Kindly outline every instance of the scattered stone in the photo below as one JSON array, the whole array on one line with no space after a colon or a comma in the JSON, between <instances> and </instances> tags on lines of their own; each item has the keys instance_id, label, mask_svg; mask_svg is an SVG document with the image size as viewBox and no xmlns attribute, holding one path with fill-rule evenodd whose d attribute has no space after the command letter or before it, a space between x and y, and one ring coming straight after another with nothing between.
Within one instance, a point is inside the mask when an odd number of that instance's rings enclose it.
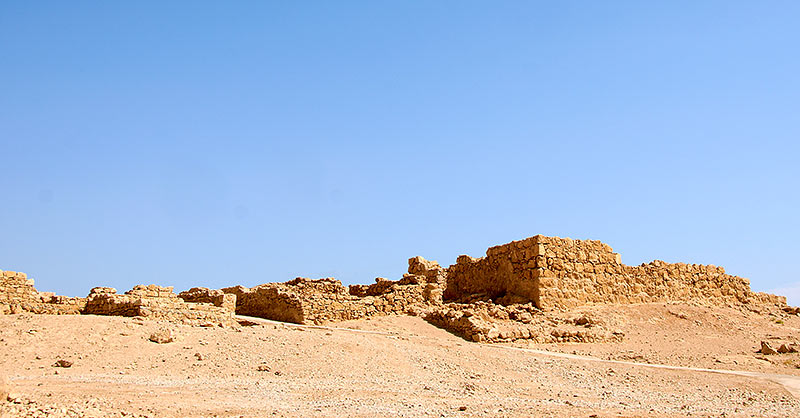
<instances>
[{"instance_id":1,"label":"scattered stone","mask_svg":"<svg viewBox=\"0 0 800 418\"><path fill-rule=\"evenodd\" d=\"M677 312L670 310L669 309L668 313L678 318L686 320L688 317L685 313L681 312Z\"/></svg>"},{"instance_id":2,"label":"scattered stone","mask_svg":"<svg viewBox=\"0 0 800 418\"><path fill-rule=\"evenodd\" d=\"M9 380L4 376L0 376L0 401L4 401L8 399L11 395L11 385Z\"/></svg>"},{"instance_id":3,"label":"scattered stone","mask_svg":"<svg viewBox=\"0 0 800 418\"><path fill-rule=\"evenodd\" d=\"M768 342L762 341L761 342L761 348L759 352L766 355L774 355L778 354L778 351L771 347Z\"/></svg>"},{"instance_id":4,"label":"scattered stone","mask_svg":"<svg viewBox=\"0 0 800 418\"><path fill-rule=\"evenodd\" d=\"M149 340L150 341L160 344L170 343L174 341L174 335L172 330L164 329L157 331L150 335Z\"/></svg>"},{"instance_id":5,"label":"scattered stone","mask_svg":"<svg viewBox=\"0 0 800 418\"><path fill-rule=\"evenodd\" d=\"M467 407L465 406L461 406L457 409L460 411L466 411L467 409Z\"/></svg>"},{"instance_id":6,"label":"scattered stone","mask_svg":"<svg viewBox=\"0 0 800 418\"><path fill-rule=\"evenodd\" d=\"M73 364L73 362L68 360L60 359L53 364L53 367L70 368Z\"/></svg>"},{"instance_id":7,"label":"scattered stone","mask_svg":"<svg viewBox=\"0 0 800 418\"><path fill-rule=\"evenodd\" d=\"M202 354L198 352L199 353L195 353L194 356L198 361L202 361L205 360L205 356Z\"/></svg>"},{"instance_id":8,"label":"scattered stone","mask_svg":"<svg viewBox=\"0 0 800 418\"><path fill-rule=\"evenodd\" d=\"M796 315L800 315L800 307L796 307L788 306L783 308L783 311L789 314Z\"/></svg>"},{"instance_id":9,"label":"scattered stone","mask_svg":"<svg viewBox=\"0 0 800 418\"><path fill-rule=\"evenodd\" d=\"M257 367L257 371L263 372L267 372L271 371L270 367L266 364L262 364ZM278 373L277 371L276 373Z\"/></svg>"}]
</instances>

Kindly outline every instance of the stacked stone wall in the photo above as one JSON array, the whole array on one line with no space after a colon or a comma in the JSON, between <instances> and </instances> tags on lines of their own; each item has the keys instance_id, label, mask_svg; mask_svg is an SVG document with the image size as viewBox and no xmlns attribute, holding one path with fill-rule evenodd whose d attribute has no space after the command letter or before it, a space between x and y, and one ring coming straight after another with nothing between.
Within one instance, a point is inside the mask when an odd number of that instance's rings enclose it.
<instances>
[{"instance_id":1,"label":"stacked stone wall","mask_svg":"<svg viewBox=\"0 0 800 418\"><path fill-rule=\"evenodd\" d=\"M748 279L726 274L723 268L709 265L701 265L656 261L638 266L629 266L621 263L619 254L614 253L610 246L599 241L539 236L489 248L486 257L478 259L460 255L456 264L450 267L444 297L446 301L465 302L489 299L502 304L533 302L538 308L567 308L592 303L639 303L669 301L700 301L711 304L754 303L767 301L785 305L785 298L751 292Z\"/></svg>"},{"instance_id":2,"label":"stacked stone wall","mask_svg":"<svg viewBox=\"0 0 800 418\"><path fill-rule=\"evenodd\" d=\"M241 315L270 319L284 322L305 323L305 314L300 298L280 283L269 283L250 289L240 286L221 289L224 293L236 296L236 305L235 310L236 314Z\"/></svg>"},{"instance_id":3,"label":"stacked stone wall","mask_svg":"<svg viewBox=\"0 0 800 418\"><path fill-rule=\"evenodd\" d=\"M178 297L184 301L190 303L206 303L223 308L231 312L235 312L236 302L236 295L232 294L227 294L220 290L216 290L200 287L196 287L189 290L179 293Z\"/></svg>"},{"instance_id":4,"label":"stacked stone wall","mask_svg":"<svg viewBox=\"0 0 800 418\"><path fill-rule=\"evenodd\" d=\"M441 303L441 285L445 280L444 270L436 263L417 257L409 260L409 270L419 274L406 274L402 279L395 281L379 278L371 285L354 285L346 287L338 280L331 278L313 280L305 278L299 278L283 283L269 283L249 289L239 286L221 289L223 292L236 295L236 314L265 318L288 322L317 324L385 315L421 313L427 307Z\"/></svg>"},{"instance_id":5,"label":"stacked stone wall","mask_svg":"<svg viewBox=\"0 0 800 418\"><path fill-rule=\"evenodd\" d=\"M137 285L131 290L120 296L114 288L100 287L92 289L83 312L87 314L121 316L132 317L136 316L151 319L164 320L195 325L213 324L218 325L234 325L235 321L232 310L209 303L187 303L175 294L172 287L164 287L153 285Z\"/></svg>"},{"instance_id":6,"label":"stacked stone wall","mask_svg":"<svg viewBox=\"0 0 800 418\"><path fill-rule=\"evenodd\" d=\"M85 298L71 298L63 296L58 296L51 292L38 292L34 286L34 280L29 278L26 273L0 270L0 314L10 314L26 312L41 314L78 314L85 303Z\"/></svg>"},{"instance_id":7,"label":"stacked stone wall","mask_svg":"<svg viewBox=\"0 0 800 418\"><path fill-rule=\"evenodd\" d=\"M34 283L32 279L28 279L26 274L21 272L7 271L0 270L0 313L16 313L25 310L30 310L25 308L41 302L38 293L34 287Z\"/></svg>"}]
</instances>

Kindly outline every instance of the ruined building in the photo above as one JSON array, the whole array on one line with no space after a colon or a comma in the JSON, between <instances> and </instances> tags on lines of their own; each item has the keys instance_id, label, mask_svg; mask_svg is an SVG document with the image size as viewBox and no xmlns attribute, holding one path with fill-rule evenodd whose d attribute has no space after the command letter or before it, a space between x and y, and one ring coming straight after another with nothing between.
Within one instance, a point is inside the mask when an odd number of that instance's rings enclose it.
<instances>
[{"instance_id":1,"label":"ruined building","mask_svg":"<svg viewBox=\"0 0 800 418\"><path fill-rule=\"evenodd\" d=\"M786 307L785 297L752 292L747 279L727 274L722 267L657 261L637 266L627 266L609 246L599 241L537 236L489 248L483 258L461 255L448 269L421 257L410 258L408 273L398 280L376 279L375 284L346 286L332 278L316 279L298 278L284 283L268 283L250 288L236 286L219 289L193 288L176 295L171 287L139 285L121 295L111 288L95 287L87 298L70 298L37 291L24 273L0 271L0 313L94 314L132 316L198 325L236 325L235 314L303 324L317 324L385 315L420 315L431 323L471 340L484 342L530 339L542 342L615 340L622 336L590 318L570 316L569 311L594 305L666 302L685 302L741 307L770 306L779 310Z\"/></svg>"},{"instance_id":2,"label":"ruined building","mask_svg":"<svg viewBox=\"0 0 800 418\"><path fill-rule=\"evenodd\" d=\"M711 265L702 265L656 261L638 266L629 266L621 263L620 255L613 252L610 246L599 241L537 236L489 248L485 257L477 259L463 255L448 270L444 300L458 302L488 299L503 305L531 302L539 309L569 308L587 304L613 304L695 300L715 304L768 302L785 304L785 298L752 292L747 279L726 274L724 268Z\"/></svg>"},{"instance_id":3,"label":"ruined building","mask_svg":"<svg viewBox=\"0 0 800 418\"><path fill-rule=\"evenodd\" d=\"M224 288L223 292L236 296L236 314L288 322L319 324L329 322L357 319L381 315L400 314L418 314L425 311L427 307L440 304L445 280L445 270L436 263L420 257L409 259L409 273L399 280L395 281L379 278L371 285L353 285L346 287L339 281L332 278L313 280L305 278L299 278L283 283L267 283L250 289L240 286Z\"/></svg>"}]
</instances>

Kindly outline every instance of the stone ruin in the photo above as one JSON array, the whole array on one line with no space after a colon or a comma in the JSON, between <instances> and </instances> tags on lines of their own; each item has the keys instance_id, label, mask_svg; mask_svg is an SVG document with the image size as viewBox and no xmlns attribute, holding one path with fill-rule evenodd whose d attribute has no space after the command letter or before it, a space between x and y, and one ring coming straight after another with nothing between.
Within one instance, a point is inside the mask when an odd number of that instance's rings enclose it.
<instances>
[{"instance_id":1,"label":"stone ruin","mask_svg":"<svg viewBox=\"0 0 800 418\"><path fill-rule=\"evenodd\" d=\"M97 287L92 289L82 313L87 314L122 316L164 320L194 325L231 326L235 324L234 314L235 296L222 294L222 292L199 288L195 288L180 294L190 300L183 299L173 292L173 287L165 287L154 285L139 285L121 295L116 293L116 289L105 287Z\"/></svg>"},{"instance_id":2,"label":"stone ruin","mask_svg":"<svg viewBox=\"0 0 800 418\"><path fill-rule=\"evenodd\" d=\"M177 295L173 293L172 287L148 286L139 285L122 295L116 294L116 289L105 287L95 287L86 298L69 297L57 295L51 292L40 292L35 289L33 279L29 279L25 273L9 271L0 271L0 314L15 314L27 312L38 314L90 314L138 317L201 325L235 325L234 313L235 303L235 296L225 294L218 290L195 288Z\"/></svg>"},{"instance_id":3,"label":"stone ruin","mask_svg":"<svg viewBox=\"0 0 800 418\"><path fill-rule=\"evenodd\" d=\"M568 308L590 304L616 304L673 301L701 301L714 305L734 303L786 303L785 298L751 291L747 279L726 274L724 268L711 265L702 265L656 261L638 266L629 266L622 263L619 254L613 252L610 246L599 241L537 236L489 248L485 257L477 259L463 255L458 257L457 263L448 269L447 284L444 296L445 301L462 302L476 300L491 300L499 304L530 303L541 309Z\"/></svg>"},{"instance_id":4,"label":"stone ruin","mask_svg":"<svg viewBox=\"0 0 800 418\"><path fill-rule=\"evenodd\" d=\"M79 313L86 298L74 298L56 295L50 292L39 292L34 288L34 279L29 279L25 273L0 270L0 314L13 314L27 312L42 314L75 314Z\"/></svg>"},{"instance_id":5,"label":"stone ruin","mask_svg":"<svg viewBox=\"0 0 800 418\"><path fill-rule=\"evenodd\" d=\"M124 294L117 294L115 288L93 288L88 298L70 298L37 291L24 273L0 272L0 313L94 314L132 316L198 325L236 325L235 314L301 324L318 324L386 315L419 315L429 322L472 341L498 342L522 339L540 342L592 342L618 340L623 336L601 319L591 316L592 305L670 302L687 302L721 306L736 306L755 310L765 307L798 314L800 310L787 307L785 297L752 292L747 279L727 274L722 267L657 261L637 266L625 265L611 247L599 241L537 236L489 248L483 258L459 256L455 264L447 268L421 257L410 258L408 272L399 280L376 279L374 284L345 286L334 278L315 279L299 278L284 283L268 283L249 288L237 286L220 289L193 288L176 295L171 287L138 285Z\"/></svg>"},{"instance_id":6,"label":"stone ruin","mask_svg":"<svg viewBox=\"0 0 800 418\"><path fill-rule=\"evenodd\" d=\"M537 236L489 248L483 258L474 258L464 255L458 257L457 263L448 268L442 307L434 309L426 315L427 321L471 340L493 342L521 339L530 339L540 342L567 342L606 341L621 338L620 332L605 327L602 322L582 316L575 318L563 314L571 309L598 304L618 304L672 302L692 302L713 305L764 305L787 306L785 297L751 292L748 279L726 274L722 267L680 263L671 264L658 260L638 266L625 265L611 247L599 241ZM548 315L526 315L546 311Z\"/></svg>"},{"instance_id":7,"label":"stone ruin","mask_svg":"<svg viewBox=\"0 0 800 418\"><path fill-rule=\"evenodd\" d=\"M429 261L421 257L416 257L409 260L409 273L399 280L393 281L378 277L373 285L353 285L346 287L339 281L332 278L316 279L299 278L283 283L269 283L260 285L250 289L240 286L224 288L223 292L236 296L236 314L302 324L319 324L338 321L358 319L381 315L402 314L418 314L424 311L427 307L440 304L446 278L444 269L435 262Z\"/></svg>"}]
</instances>

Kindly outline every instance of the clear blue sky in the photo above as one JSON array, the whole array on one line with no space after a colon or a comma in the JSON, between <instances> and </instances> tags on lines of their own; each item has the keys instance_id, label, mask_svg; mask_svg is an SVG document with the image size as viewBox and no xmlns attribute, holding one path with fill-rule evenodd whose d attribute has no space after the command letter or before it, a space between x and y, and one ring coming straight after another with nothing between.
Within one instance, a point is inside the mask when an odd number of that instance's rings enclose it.
<instances>
[{"instance_id":1,"label":"clear blue sky","mask_svg":"<svg viewBox=\"0 0 800 418\"><path fill-rule=\"evenodd\" d=\"M800 3L795 1L543 2L395 1L213 2L6 2L0 8L0 269L26 271L41 290L83 296L95 285L110 285L124 291L139 283L174 285L178 291L192 286L252 285L295 278L334 276L346 283L369 283L376 277L400 278L410 256L421 255L450 265L459 254L482 255L488 246L539 234L599 239L611 245L629 265L656 259L722 265L730 273L748 277L756 290L787 288L800 283L800 186Z\"/></svg>"}]
</instances>

